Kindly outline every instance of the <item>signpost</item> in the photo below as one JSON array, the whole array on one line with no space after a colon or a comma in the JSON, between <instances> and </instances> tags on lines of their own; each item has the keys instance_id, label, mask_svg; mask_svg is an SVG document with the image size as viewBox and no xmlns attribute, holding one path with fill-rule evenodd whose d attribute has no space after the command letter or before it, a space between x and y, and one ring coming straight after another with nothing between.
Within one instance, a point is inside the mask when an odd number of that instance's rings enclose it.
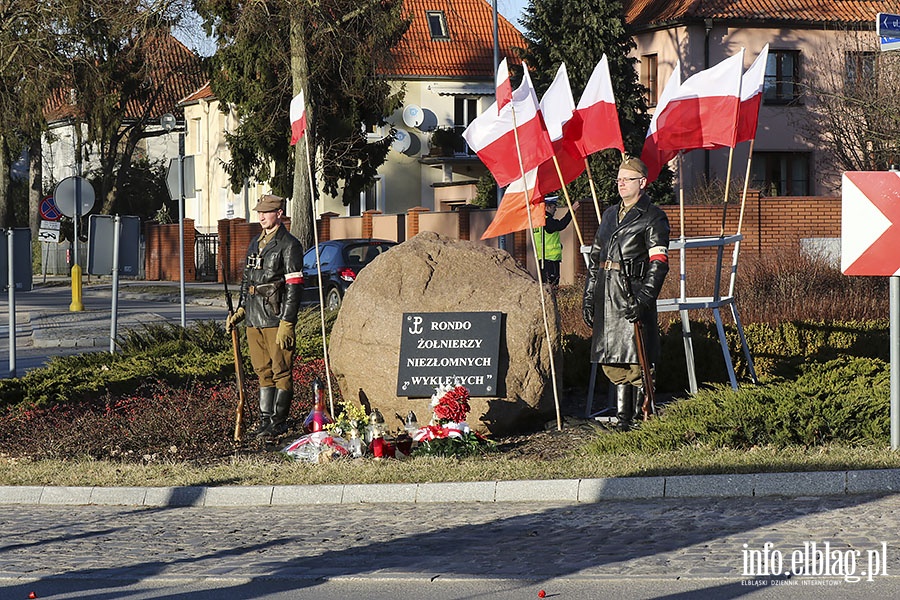
<instances>
[{"instance_id":1,"label":"signpost","mask_svg":"<svg viewBox=\"0 0 900 600\"><path fill-rule=\"evenodd\" d=\"M409 397L430 397L436 387L444 385L464 385L473 397L481 396L490 397L498 395L498 365L502 312L468 312L464 313L404 313L401 334L400 359L398 374L397 395Z\"/></svg>"},{"instance_id":2,"label":"signpost","mask_svg":"<svg viewBox=\"0 0 900 600\"><path fill-rule=\"evenodd\" d=\"M842 179L842 245L841 268L844 275L875 276L890 276L890 409L891 449L900 449L900 258L895 250L900 246L900 171L883 172L845 172Z\"/></svg>"},{"instance_id":3,"label":"signpost","mask_svg":"<svg viewBox=\"0 0 900 600\"><path fill-rule=\"evenodd\" d=\"M877 34L879 37L880 50L884 51L900 49L900 15L887 13L878 13L876 17Z\"/></svg>"},{"instance_id":4,"label":"signpost","mask_svg":"<svg viewBox=\"0 0 900 600\"><path fill-rule=\"evenodd\" d=\"M72 176L62 180L58 183L54 192L54 197L56 205L63 214L73 219L74 233L73 247L74 259L72 270L72 300L69 310L73 312L85 310L81 298L81 267L78 262L78 232L80 217L89 212L94 207L95 195L94 190L89 181L81 176Z\"/></svg>"}]
</instances>

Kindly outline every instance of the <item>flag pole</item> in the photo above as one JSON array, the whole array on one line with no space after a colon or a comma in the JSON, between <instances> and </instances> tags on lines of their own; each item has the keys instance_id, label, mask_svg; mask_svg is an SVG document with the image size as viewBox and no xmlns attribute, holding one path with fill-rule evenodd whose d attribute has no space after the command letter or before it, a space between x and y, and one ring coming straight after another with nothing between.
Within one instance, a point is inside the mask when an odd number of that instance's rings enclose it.
<instances>
[{"instance_id":1,"label":"flag pole","mask_svg":"<svg viewBox=\"0 0 900 600\"><path fill-rule=\"evenodd\" d=\"M554 354L552 340L550 335L543 282L537 250L534 240L534 225L531 212L531 195L525 173L517 127L515 105L511 102L510 107L512 111L513 130L521 176L524 184L526 211L529 227L529 235L535 261L540 292L540 298L546 342L547 342L551 373L551 377L557 421L557 430L562 431L562 424L557 385Z\"/></svg>"},{"instance_id":2,"label":"flag pole","mask_svg":"<svg viewBox=\"0 0 900 600\"><path fill-rule=\"evenodd\" d=\"M586 172L588 176L589 186L591 191L593 203L598 223L601 221L601 213L600 206L596 191L595 185L589 165L589 161L586 155L584 158Z\"/></svg>"},{"instance_id":3,"label":"flag pole","mask_svg":"<svg viewBox=\"0 0 900 600\"><path fill-rule=\"evenodd\" d=\"M749 151L741 202L738 225L737 228L737 234L740 234L742 230L742 225L746 200L747 196L751 170L751 165L755 141L753 137L750 141Z\"/></svg>"},{"instance_id":4,"label":"flag pole","mask_svg":"<svg viewBox=\"0 0 900 600\"><path fill-rule=\"evenodd\" d=\"M727 167L726 183L724 192L722 220L720 230L720 238L724 238L729 193L730 189L730 184L732 172L734 149L733 145L730 149Z\"/></svg>"},{"instance_id":5,"label":"flag pole","mask_svg":"<svg viewBox=\"0 0 900 600\"><path fill-rule=\"evenodd\" d=\"M572 216L572 221L577 234L580 246L584 246L584 240L580 229L578 225L577 220L573 211L571 199L566 187L557 158L554 153L553 162L562 188L569 212Z\"/></svg>"},{"instance_id":6,"label":"flag pole","mask_svg":"<svg viewBox=\"0 0 900 600\"><path fill-rule=\"evenodd\" d=\"M331 415L335 415L327 344L326 338L325 311L320 260L318 244L318 237L315 214L316 210L314 188L315 190L311 160L310 149L308 141L309 136L304 134L304 138L306 153L306 161L310 187L310 199L312 218L317 277L320 284L318 287L320 314L320 319L323 353L323 358L329 401L329 406Z\"/></svg>"}]
</instances>

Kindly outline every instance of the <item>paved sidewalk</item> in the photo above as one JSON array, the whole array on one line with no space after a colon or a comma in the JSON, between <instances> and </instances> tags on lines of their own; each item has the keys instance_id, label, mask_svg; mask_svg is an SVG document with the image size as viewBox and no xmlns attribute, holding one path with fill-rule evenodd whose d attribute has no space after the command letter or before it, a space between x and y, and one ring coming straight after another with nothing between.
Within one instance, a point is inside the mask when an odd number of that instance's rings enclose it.
<instances>
[{"instance_id":1,"label":"paved sidewalk","mask_svg":"<svg viewBox=\"0 0 900 600\"><path fill-rule=\"evenodd\" d=\"M845 496L900 492L900 469L724 475L703 475L522 481L490 481L474 482L269 486L103 487L0 486L0 505L19 504L46 505L118 505L152 507L231 507L319 505L470 503L493 504L512 502L547 502L581 504L612 500L697 498Z\"/></svg>"}]
</instances>

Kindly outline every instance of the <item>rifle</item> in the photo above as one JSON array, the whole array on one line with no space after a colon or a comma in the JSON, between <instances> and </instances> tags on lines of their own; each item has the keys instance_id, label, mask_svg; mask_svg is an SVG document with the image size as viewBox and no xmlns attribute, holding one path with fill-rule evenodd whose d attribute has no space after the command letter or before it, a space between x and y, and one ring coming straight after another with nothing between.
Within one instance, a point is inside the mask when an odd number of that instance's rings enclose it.
<instances>
[{"instance_id":1,"label":"rifle","mask_svg":"<svg viewBox=\"0 0 900 600\"><path fill-rule=\"evenodd\" d=\"M636 346L638 357L642 372L642 379L645 395L641 409L644 421L649 420L651 413L655 411L655 396L649 359L644 341L643 328L641 320L634 322L634 327Z\"/></svg>"},{"instance_id":2,"label":"rifle","mask_svg":"<svg viewBox=\"0 0 900 600\"><path fill-rule=\"evenodd\" d=\"M238 402L236 407L234 437L234 441L239 442L242 436L242 425L245 399L244 394L244 382L242 362L240 352L240 343L239 334L236 327L232 327L231 333L237 383L238 391ZM222 269L224 289L228 314L230 316L234 314L234 308L231 294L228 289L227 278L227 272L223 265Z\"/></svg>"}]
</instances>

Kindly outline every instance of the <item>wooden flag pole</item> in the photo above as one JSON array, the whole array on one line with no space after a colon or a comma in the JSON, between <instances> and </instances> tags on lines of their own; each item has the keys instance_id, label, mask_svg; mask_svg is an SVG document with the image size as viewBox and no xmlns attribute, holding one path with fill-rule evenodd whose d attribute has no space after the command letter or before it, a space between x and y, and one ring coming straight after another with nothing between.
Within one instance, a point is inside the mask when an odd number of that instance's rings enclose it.
<instances>
[{"instance_id":1,"label":"wooden flag pole","mask_svg":"<svg viewBox=\"0 0 900 600\"><path fill-rule=\"evenodd\" d=\"M737 234L740 234L742 230L742 225L746 200L747 196L751 170L751 165L755 140L754 138L750 140L749 152L743 188L739 218L737 230Z\"/></svg>"},{"instance_id":2,"label":"wooden flag pole","mask_svg":"<svg viewBox=\"0 0 900 600\"><path fill-rule=\"evenodd\" d=\"M313 173L311 163L310 147L308 142L309 136L304 134L304 138L306 153L306 162L310 188L310 198L312 221L312 228L313 232L317 275L320 282L322 281L321 268L318 244L318 236L315 215L316 209L315 205L314 182ZM324 367L329 400L330 415L335 416L327 343L326 337L325 314L325 309L323 293L323 286L319 284L318 289L320 304L320 318Z\"/></svg>"},{"instance_id":3,"label":"wooden flag pole","mask_svg":"<svg viewBox=\"0 0 900 600\"><path fill-rule=\"evenodd\" d=\"M517 128L515 105L511 103L514 136L521 176L524 184L525 192L525 206L529 227L528 237L530 238L537 271L544 328L550 363L551 377L557 421L558 430L562 431L561 409L558 395L554 353L552 340L550 334L543 282L537 250L534 240L534 225L531 212L531 196L526 178Z\"/></svg>"},{"instance_id":4,"label":"wooden flag pole","mask_svg":"<svg viewBox=\"0 0 900 600\"><path fill-rule=\"evenodd\" d=\"M588 157L584 157L585 167L588 176L589 186L591 191L593 203L598 223L599 224L602 218L601 215L600 204L597 195L595 185L589 165Z\"/></svg>"},{"instance_id":5,"label":"wooden flag pole","mask_svg":"<svg viewBox=\"0 0 900 600\"><path fill-rule=\"evenodd\" d=\"M726 216L727 212L728 200L730 188L731 175L733 163L734 147L730 147L727 169L726 182L724 193L722 220L720 230L720 237L724 237L725 233Z\"/></svg>"},{"instance_id":6,"label":"wooden flag pole","mask_svg":"<svg viewBox=\"0 0 900 600\"><path fill-rule=\"evenodd\" d=\"M572 203L563 178L557 158L554 153L553 161L561 186L569 211L572 216L572 220L579 242L580 246L584 246L584 240L575 215L573 211Z\"/></svg>"}]
</instances>

